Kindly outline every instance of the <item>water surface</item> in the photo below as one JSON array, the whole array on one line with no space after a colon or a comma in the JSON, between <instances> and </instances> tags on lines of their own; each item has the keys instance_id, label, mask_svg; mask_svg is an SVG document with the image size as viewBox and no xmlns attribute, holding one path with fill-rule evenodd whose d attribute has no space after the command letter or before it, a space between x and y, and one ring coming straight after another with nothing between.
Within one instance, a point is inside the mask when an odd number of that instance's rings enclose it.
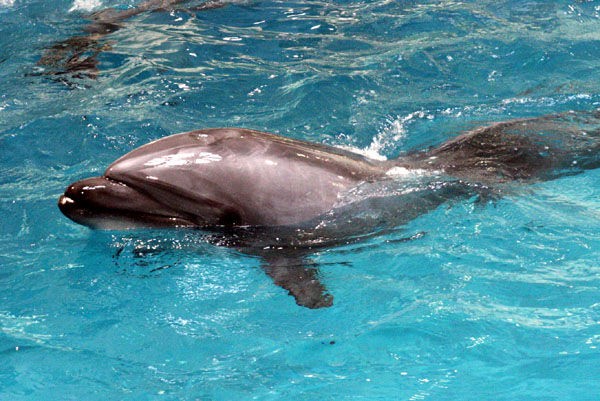
<instances>
[{"instance_id":1,"label":"water surface","mask_svg":"<svg viewBox=\"0 0 600 401\"><path fill-rule=\"evenodd\" d=\"M194 231L94 232L69 222L56 208L56 199L70 181L97 174L119 156L144 143L169 134L205 127L238 126L278 133L295 138L352 148L389 158L442 142L462 131L490 122L600 107L600 3L593 1L248 1L205 12L146 13L129 20L122 29L102 39L109 47L98 57L99 76L66 84L36 65L46 48L81 32L87 7L130 6L133 2L0 0L0 400L197 399L201 400L482 399L593 400L600 389L600 169L537 184L502 199L481 205L469 200L443 206L390 233L359 244L322 250L312 258L321 265L322 280L335 296L335 306L315 311L299 307L261 271L259 261L230 249L211 245Z\"/></svg>"}]
</instances>

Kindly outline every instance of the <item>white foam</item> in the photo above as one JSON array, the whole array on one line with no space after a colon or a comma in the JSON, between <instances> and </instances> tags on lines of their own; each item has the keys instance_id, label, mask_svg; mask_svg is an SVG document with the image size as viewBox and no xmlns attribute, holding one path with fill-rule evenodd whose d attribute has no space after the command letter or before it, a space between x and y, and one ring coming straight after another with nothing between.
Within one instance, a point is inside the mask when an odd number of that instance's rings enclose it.
<instances>
[{"instance_id":1,"label":"white foam","mask_svg":"<svg viewBox=\"0 0 600 401\"><path fill-rule=\"evenodd\" d=\"M95 9L100 7L103 3L99 0L74 0L72 7L69 10L69 12L78 11L91 11ZM0 2L5 1L12 1L10 0L0 0Z\"/></svg>"},{"instance_id":2,"label":"white foam","mask_svg":"<svg viewBox=\"0 0 600 401\"><path fill-rule=\"evenodd\" d=\"M0 0L0 7L12 7L14 5L15 1L16 0Z\"/></svg>"},{"instance_id":3,"label":"white foam","mask_svg":"<svg viewBox=\"0 0 600 401\"><path fill-rule=\"evenodd\" d=\"M177 86L181 89L185 91L189 91L190 89L190 88L187 84L183 83L176 83Z\"/></svg>"},{"instance_id":4,"label":"white foam","mask_svg":"<svg viewBox=\"0 0 600 401\"><path fill-rule=\"evenodd\" d=\"M407 178L418 177L423 176L427 174L432 174L432 172L427 170L421 169L409 169L404 167L396 166L386 171L386 175L391 177L398 178Z\"/></svg>"},{"instance_id":5,"label":"white foam","mask_svg":"<svg viewBox=\"0 0 600 401\"><path fill-rule=\"evenodd\" d=\"M379 132L373 139L372 142L366 150L366 152L371 153L380 154L384 151L386 147L403 139L406 134L406 124L411 121L417 119L424 119L422 118L432 119L433 115L428 114L423 111L416 111L400 118L400 116L392 120L388 121L386 127Z\"/></svg>"},{"instance_id":6,"label":"white foam","mask_svg":"<svg viewBox=\"0 0 600 401\"><path fill-rule=\"evenodd\" d=\"M382 154L386 147L403 139L406 133L405 125L412 120L425 118L430 119L434 119L433 115L420 111L416 111L405 116L396 118L387 122L387 126L374 137L370 145L366 148L362 149L350 146L341 145L336 147L359 154L371 159L381 161L387 160L386 156Z\"/></svg>"},{"instance_id":7,"label":"white foam","mask_svg":"<svg viewBox=\"0 0 600 401\"><path fill-rule=\"evenodd\" d=\"M368 158L375 160L383 161L387 160L387 157L370 148L363 149L351 146L340 145L336 145L336 147L349 151L353 153L359 154Z\"/></svg>"}]
</instances>

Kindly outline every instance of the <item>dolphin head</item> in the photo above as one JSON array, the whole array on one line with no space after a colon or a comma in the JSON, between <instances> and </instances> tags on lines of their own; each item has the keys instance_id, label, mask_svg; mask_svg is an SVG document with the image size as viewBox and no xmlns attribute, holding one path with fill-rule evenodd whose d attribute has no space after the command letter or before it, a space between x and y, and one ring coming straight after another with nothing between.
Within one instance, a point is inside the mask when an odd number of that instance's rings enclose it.
<instances>
[{"instance_id":1,"label":"dolphin head","mask_svg":"<svg viewBox=\"0 0 600 401\"><path fill-rule=\"evenodd\" d=\"M328 211L338 203L341 194L363 180L368 180L383 174L385 168L358 155L317 144L311 144L256 131L233 128L215 128L168 136L135 149L112 163L101 177L80 181L70 186L59 202L60 209L75 222L97 228L128 228L165 226L191 226L205 228L240 226L293 226L306 223Z\"/></svg>"},{"instance_id":2,"label":"dolphin head","mask_svg":"<svg viewBox=\"0 0 600 401\"><path fill-rule=\"evenodd\" d=\"M220 165L221 158L205 139L206 135L199 136L188 133L168 137L145 145L123 156L108 167L103 176L85 179L71 184L59 199L58 206L67 217L80 224L99 229L122 229L148 227L209 227L239 225L241 221L234 200L220 189L226 167Z\"/></svg>"}]
</instances>

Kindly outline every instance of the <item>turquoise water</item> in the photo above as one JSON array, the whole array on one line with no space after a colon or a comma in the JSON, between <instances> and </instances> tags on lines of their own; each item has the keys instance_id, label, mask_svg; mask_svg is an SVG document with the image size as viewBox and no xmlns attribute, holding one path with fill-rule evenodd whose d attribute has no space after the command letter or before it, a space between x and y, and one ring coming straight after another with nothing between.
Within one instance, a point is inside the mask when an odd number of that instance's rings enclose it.
<instances>
[{"instance_id":1,"label":"turquoise water","mask_svg":"<svg viewBox=\"0 0 600 401\"><path fill-rule=\"evenodd\" d=\"M600 2L591 1L431 1L245 2L203 12L146 13L129 20L122 29L100 39L111 46L98 56L98 79L59 80L36 64L46 48L81 32L85 10L96 2L0 0L0 400L281 400L456 400L595 400L600 390L600 169L533 185L486 205L465 201L445 205L408 223L401 229L355 245L321 250L313 258L336 302L332 308L313 310L299 307L262 272L259 260L224 247L216 247L195 231L93 232L64 218L56 206L57 197L71 181L101 173L110 162L137 146L169 134L203 127L240 126L364 151L392 158L408 150L437 144L465 130L490 122L600 107ZM129 6L127 2L104 1L101 6Z\"/></svg>"}]
</instances>

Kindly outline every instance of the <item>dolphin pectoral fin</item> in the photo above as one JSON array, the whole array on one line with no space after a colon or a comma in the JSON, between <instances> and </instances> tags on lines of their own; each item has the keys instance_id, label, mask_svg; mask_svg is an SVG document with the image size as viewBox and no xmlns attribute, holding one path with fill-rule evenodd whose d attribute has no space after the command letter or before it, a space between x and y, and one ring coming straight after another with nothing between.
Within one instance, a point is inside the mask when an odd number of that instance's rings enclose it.
<instances>
[{"instance_id":1,"label":"dolphin pectoral fin","mask_svg":"<svg viewBox=\"0 0 600 401\"><path fill-rule=\"evenodd\" d=\"M263 268L268 275L272 278L275 284L287 290L295 299L298 305L313 309L328 307L332 306L333 302L333 296L328 293L326 288L319 280L317 266L307 266L305 258L299 257L290 257L276 255L264 258Z\"/></svg>"}]
</instances>

